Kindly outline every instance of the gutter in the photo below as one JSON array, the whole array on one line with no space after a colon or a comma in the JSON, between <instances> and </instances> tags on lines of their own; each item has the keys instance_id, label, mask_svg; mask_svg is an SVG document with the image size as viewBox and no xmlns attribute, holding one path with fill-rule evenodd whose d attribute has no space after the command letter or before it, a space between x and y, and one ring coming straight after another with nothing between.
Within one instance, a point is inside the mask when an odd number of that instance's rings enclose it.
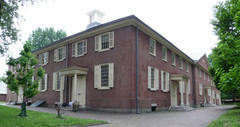
<instances>
[{"instance_id":1,"label":"gutter","mask_svg":"<svg viewBox=\"0 0 240 127\"><path fill-rule=\"evenodd\" d=\"M192 64L192 89L193 97L192 95L193 103L193 108L196 108L196 88L195 90L196 86L195 73L195 67L194 69L195 65L196 64Z\"/></svg>"},{"instance_id":2,"label":"gutter","mask_svg":"<svg viewBox=\"0 0 240 127\"><path fill-rule=\"evenodd\" d=\"M139 107L139 103L138 88L138 26L136 26L136 113L139 114L140 114Z\"/></svg>"},{"instance_id":3,"label":"gutter","mask_svg":"<svg viewBox=\"0 0 240 127\"><path fill-rule=\"evenodd\" d=\"M68 52L69 44L70 43L67 43L66 48L66 63L65 67L68 68L69 58L68 60L69 56ZM66 87L65 92L65 101L67 104L67 95L68 85L64 86ZM63 84L67 84L69 81L67 80L69 80L68 76L65 76L65 81L64 79L65 83Z\"/></svg>"}]
</instances>

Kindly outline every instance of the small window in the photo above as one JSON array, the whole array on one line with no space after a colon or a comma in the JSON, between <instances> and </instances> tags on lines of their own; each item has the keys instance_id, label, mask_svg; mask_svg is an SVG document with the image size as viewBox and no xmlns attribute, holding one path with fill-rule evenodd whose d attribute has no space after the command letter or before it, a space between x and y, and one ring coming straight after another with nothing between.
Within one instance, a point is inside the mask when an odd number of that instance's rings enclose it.
<instances>
[{"instance_id":1,"label":"small window","mask_svg":"<svg viewBox=\"0 0 240 127\"><path fill-rule=\"evenodd\" d=\"M161 90L164 92L168 92L169 90L169 73L164 71L161 71Z\"/></svg>"},{"instance_id":2,"label":"small window","mask_svg":"<svg viewBox=\"0 0 240 127\"><path fill-rule=\"evenodd\" d=\"M109 33L100 34L102 35L95 36L95 51L99 51L98 52L109 50L114 47L114 32L107 32Z\"/></svg>"},{"instance_id":3,"label":"small window","mask_svg":"<svg viewBox=\"0 0 240 127\"><path fill-rule=\"evenodd\" d=\"M150 54L156 56L156 41L151 38L150 39Z\"/></svg>"},{"instance_id":4,"label":"small window","mask_svg":"<svg viewBox=\"0 0 240 127\"><path fill-rule=\"evenodd\" d=\"M47 89L47 79L48 75L46 73L44 77L43 75L43 78L39 80L39 87L38 87L40 92L45 92Z\"/></svg>"},{"instance_id":5,"label":"small window","mask_svg":"<svg viewBox=\"0 0 240 127\"><path fill-rule=\"evenodd\" d=\"M150 66L148 66L148 89L150 89L152 91L157 91L159 88L159 70Z\"/></svg>"},{"instance_id":6,"label":"small window","mask_svg":"<svg viewBox=\"0 0 240 127\"><path fill-rule=\"evenodd\" d=\"M189 64L186 60L186 72L189 72Z\"/></svg>"},{"instance_id":7,"label":"small window","mask_svg":"<svg viewBox=\"0 0 240 127\"><path fill-rule=\"evenodd\" d=\"M162 49L162 60L166 61L167 63L167 48L163 46Z\"/></svg>"},{"instance_id":8,"label":"small window","mask_svg":"<svg viewBox=\"0 0 240 127\"><path fill-rule=\"evenodd\" d=\"M61 47L57 49L54 50L54 61L56 62L63 61L66 57L66 46L62 46L64 47Z\"/></svg>"},{"instance_id":9,"label":"small window","mask_svg":"<svg viewBox=\"0 0 240 127\"><path fill-rule=\"evenodd\" d=\"M112 63L106 63L108 64L95 65L94 68L94 88L101 89L108 89L113 88L114 78L113 80L114 74L114 64Z\"/></svg>"},{"instance_id":10,"label":"small window","mask_svg":"<svg viewBox=\"0 0 240 127\"><path fill-rule=\"evenodd\" d=\"M49 53L47 51L46 53L40 54L39 57L39 65L43 66L47 64L48 62L49 57Z\"/></svg>"},{"instance_id":11,"label":"small window","mask_svg":"<svg viewBox=\"0 0 240 127\"><path fill-rule=\"evenodd\" d=\"M199 67L199 77L201 77L201 69Z\"/></svg>"},{"instance_id":12,"label":"small window","mask_svg":"<svg viewBox=\"0 0 240 127\"><path fill-rule=\"evenodd\" d=\"M204 80L206 80L206 73L204 71Z\"/></svg>"},{"instance_id":13,"label":"small window","mask_svg":"<svg viewBox=\"0 0 240 127\"><path fill-rule=\"evenodd\" d=\"M82 56L86 54L87 52L87 40L86 39L79 42L75 43L72 44L72 56L75 57Z\"/></svg>"},{"instance_id":14,"label":"small window","mask_svg":"<svg viewBox=\"0 0 240 127\"><path fill-rule=\"evenodd\" d=\"M183 69L183 60L180 56L179 58L179 65L180 69Z\"/></svg>"},{"instance_id":15,"label":"small window","mask_svg":"<svg viewBox=\"0 0 240 127\"><path fill-rule=\"evenodd\" d=\"M175 54L176 53L172 52L172 65L176 66L174 65L176 65Z\"/></svg>"}]
</instances>

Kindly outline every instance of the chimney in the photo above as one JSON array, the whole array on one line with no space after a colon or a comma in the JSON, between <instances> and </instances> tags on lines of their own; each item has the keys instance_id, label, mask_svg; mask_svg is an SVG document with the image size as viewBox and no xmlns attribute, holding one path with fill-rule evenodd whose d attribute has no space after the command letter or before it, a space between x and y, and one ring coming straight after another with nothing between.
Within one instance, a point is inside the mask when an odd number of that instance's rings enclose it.
<instances>
[{"instance_id":1,"label":"chimney","mask_svg":"<svg viewBox=\"0 0 240 127\"><path fill-rule=\"evenodd\" d=\"M94 27L101 24L103 19L103 16L106 15L102 12L96 9L86 14L89 16L89 24L87 25L87 29Z\"/></svg>"}]
</instances>

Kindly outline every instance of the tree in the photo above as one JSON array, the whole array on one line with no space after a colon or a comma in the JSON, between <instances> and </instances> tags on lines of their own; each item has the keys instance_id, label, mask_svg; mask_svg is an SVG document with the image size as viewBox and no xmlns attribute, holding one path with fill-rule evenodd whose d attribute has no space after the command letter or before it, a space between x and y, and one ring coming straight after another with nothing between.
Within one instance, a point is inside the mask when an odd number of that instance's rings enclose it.
<instances>
[{"instance_id":1,"label":"tree","mask_svg":"<svg viewBox=\"0 0 240 127\"><path fill-rule=\"evenodd\" d=\"M33 45L32 50L33 51L43 47L54 42L66 37L67 36L65 31L63 30L59 30L55 31L53 27L49 27L51 28L44 28L46 29L38 28L36 30L32 31L32 35L31 33L28 39L28 41L32 42Z\"/></svg>"},{"instance_id":2,"label":"tree","mask_svg":"<svg viewBox=\"0 0 240 127\"><path fill-rule=\"evenodd\" d=\"M20 57L17 59L9 58L8 62L7 60L7 65L12 66L10 67L16 68L16 72L13 72L9 70L6 72L7 76L7 77L2 78L3 82L7 84L7 86L10 90L15 92L18 94L20 90L20 88L23 92L23 101L21 105L21 114L20 112L19 116L26 116L26 98L31 98L35 96L38 92L39 80L44 77L45 70L41 67L37 69L35 66L38 62L36 56L31 53L31 47L32 47L30 42L26 42L24 45L23 49L20 53ZM36 79L32 80L35 75Z\"/></svg>"},{"instance_id":3,"label":"tree","mask_svg":"<svg viewBox=\"0 0 240 127\"><path fill-rule=\"evenodd\" d=\"M19 39L19 35L18 34L19 30L17 28L17 24L20 20L21 19L19 13L18 14L19 6L20 5L24 6L23 5L29 2L34 3L34 1L38 1L36 0L0 0L0 55L5 55L5 54L8 50L8 45L14 43Z\"/></svg>"},{"instance_id":4,"label":"tree","mask_svg":"<svg viewBox=\"0 0 240 127\"><path fill-rule=\"evenodd\" d=\"M217 87L217 88L226 93L230 93L233 95L233 99L235 99L237 95L240 91L240 76L239 78L240 72L240 1L236 0L228 0L224 3L223 1L214 7L214 14L215 20L214 18L211 22L214 27L215 34L218 36L220 41L217 45L217 47L213 48L212 52L209 56L212 65L209 70L211 74L214 78L214 81Z\"/></svg>"}]
</instances>

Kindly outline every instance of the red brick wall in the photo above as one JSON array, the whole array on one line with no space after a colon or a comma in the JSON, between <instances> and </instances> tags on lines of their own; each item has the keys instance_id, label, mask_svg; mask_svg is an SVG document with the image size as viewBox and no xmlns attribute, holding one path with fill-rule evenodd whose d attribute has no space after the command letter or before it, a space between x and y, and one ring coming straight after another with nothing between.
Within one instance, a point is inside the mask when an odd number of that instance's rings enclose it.
<instances>
[{"instance_id":1,"label":"red brick wall","mask_svg":"<svg viewBox=\"0 0 240 127\"><path fill-rule=\"evenodd\" d=\"M6 96L8 95L4 94L0 94L0 101L6 101Z\"/></svg>"}]
</instances>

